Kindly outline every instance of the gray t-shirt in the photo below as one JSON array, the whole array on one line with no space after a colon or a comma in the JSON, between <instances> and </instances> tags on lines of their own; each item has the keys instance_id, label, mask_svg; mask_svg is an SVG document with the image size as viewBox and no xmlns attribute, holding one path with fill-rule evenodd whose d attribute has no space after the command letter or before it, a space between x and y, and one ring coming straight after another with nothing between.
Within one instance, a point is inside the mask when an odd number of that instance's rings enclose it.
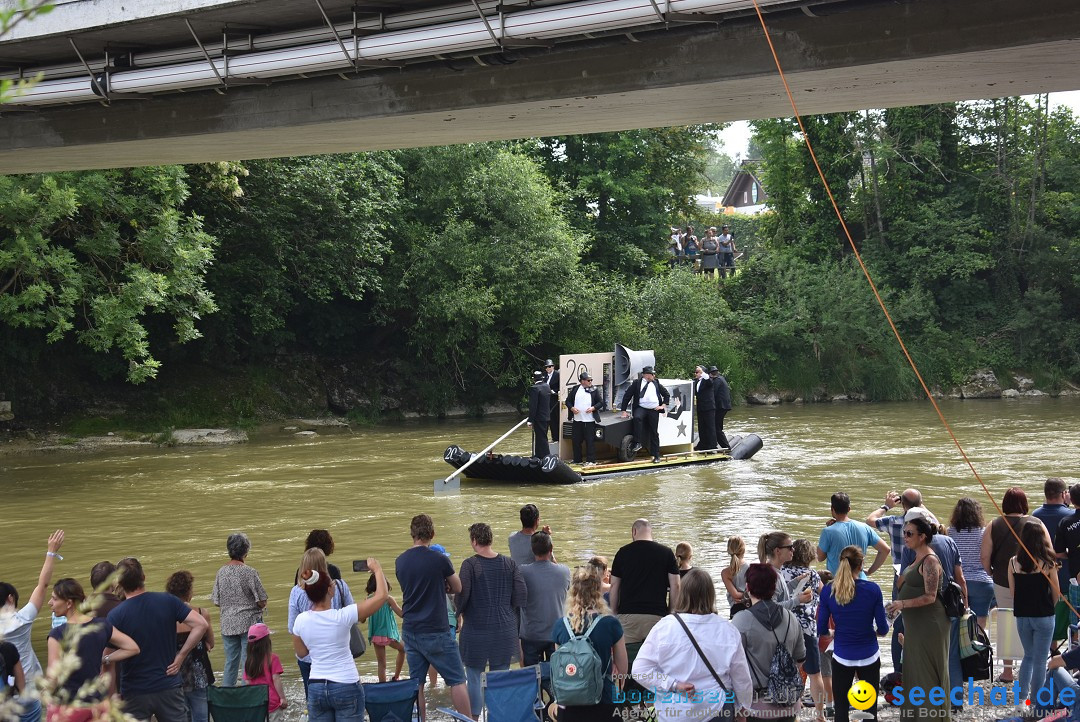
<instances>
[{"instance_id":1,"label":"gray t-shirt","mask_svg":"<svg viewBox=\"0 0 1080 722\"><path fill-rule=\"evenodd\" d=\"M535 641L550 641L555 622L564 615L564 605L572 574L568 566L543 560L520 566L528 592L526 605L522 611L520 622L520 638Z\"/></svg>"},{"instance_id":2,"label":"gray t-shirt","mask_svg":"<svg viewBox=\"0 0 1080 722\"><path fill-rule=\"evenodd\" d=\"M535 562L535 557L531 549L532 535L526 535L519 531L509 535L508 543L511 559L520 566Z\"/></svg>"}]
</instances>

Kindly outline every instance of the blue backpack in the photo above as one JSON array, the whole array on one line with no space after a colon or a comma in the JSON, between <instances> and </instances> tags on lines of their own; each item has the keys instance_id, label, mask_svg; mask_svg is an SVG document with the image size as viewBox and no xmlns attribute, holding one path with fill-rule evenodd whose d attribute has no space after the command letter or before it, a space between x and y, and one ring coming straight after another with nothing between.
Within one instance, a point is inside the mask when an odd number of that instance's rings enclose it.
<instances>
[{"instance_id":1,"label":"blue backpack","mask_svg":"<svg viewBox=\"0 0 1080 722\"><path fill-rule=\"evenodd\" d=\"M607 671L589 637L603 615L597 615L582 636L576 636L567 617L562 619L569 635L569 640L557 648L550 658L552 688L557 703L561 706L597 705L601 700Z\"/></svg>"}]
</instances>

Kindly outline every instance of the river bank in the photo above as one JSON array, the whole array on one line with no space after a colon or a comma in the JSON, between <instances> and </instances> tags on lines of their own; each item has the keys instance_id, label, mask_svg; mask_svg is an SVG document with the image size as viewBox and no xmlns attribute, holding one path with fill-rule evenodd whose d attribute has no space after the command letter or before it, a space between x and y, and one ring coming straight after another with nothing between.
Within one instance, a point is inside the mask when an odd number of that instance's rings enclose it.
<instances>
[{"instance_id":1,"label":"river bank","mask_svg":"<svg viewBox=\"0 0 1080 722\"><path fill-rule=\"evenodd\" d=\"M360 397L355 388L338 387L339 402L318 407L312 389L305 384L284 384L282 378L262 374L240 380L223 376L177 397L174 385L167 380L151 405L133 395L129 386L120 397L111 401L97 395L89 398L92 404L57 413L52 419L34 415L24 422L15 412L11 401L0 402L0 442L0 456L29 453L50 453L66 451L92 452L118 448L233 445L247 442L252 431L268 436L280 435L312 438L321 434L348 432L385 423L421 420L523 416L522 404L498 399L472 406L456 405L434 414L404 408L402 397L376 396ZM1043 389L1037 388L1031 374L1007 373L1002 381L991 369L979 369L962 384L946 389L934 385L930 390L936 399L972 401L994 400L1007 401L1080 397L1080 387L1066 381ZM737 407L863 403L908 403L875 401L860 393L833 393L819 387L803 394L792 390L760 389L734 395ZM344 397L352 398L346 414L334 414L347 406ZM193 426L175 427L177 421L189 421ZM289 415L311 410L316 412L308 416ZM218 393L216 405L207 400ZM297 394L297 388L307 388L306 394ZM247 397L243 405L235 399Z\"/></svg>"}]
</instances>

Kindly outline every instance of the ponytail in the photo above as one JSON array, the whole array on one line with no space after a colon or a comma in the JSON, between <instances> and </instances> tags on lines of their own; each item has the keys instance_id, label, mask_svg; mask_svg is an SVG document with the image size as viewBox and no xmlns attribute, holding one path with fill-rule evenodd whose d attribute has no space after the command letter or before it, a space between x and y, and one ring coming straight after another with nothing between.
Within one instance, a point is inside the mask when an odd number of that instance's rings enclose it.
<instances>
[{"instance_id":1,"label":"ponytail","mask_svg":"<svg viewBox=\"0 0 1080 722\"><path fill-rule=\"evenodd\" d=\"M865 557L857 546L848 546L842 550L837 570L832 583L833 589L833 596L840 605L846 605L854 599L855 593L855 575L862 565Z\"/></svg>"},{"instance_id":2,"label":"ponytail","mask_svg":"<svg viewBox=\"0 0 1080 722\"><path fill-rule=\"evenodd\" d=\"M737 574L740 567L746 554L746 545L744 540L739 536L731 536L727 542L727 551L730 556L730 560L727 569L729 573L733 576Z\"/></svg>"}]
</instances>

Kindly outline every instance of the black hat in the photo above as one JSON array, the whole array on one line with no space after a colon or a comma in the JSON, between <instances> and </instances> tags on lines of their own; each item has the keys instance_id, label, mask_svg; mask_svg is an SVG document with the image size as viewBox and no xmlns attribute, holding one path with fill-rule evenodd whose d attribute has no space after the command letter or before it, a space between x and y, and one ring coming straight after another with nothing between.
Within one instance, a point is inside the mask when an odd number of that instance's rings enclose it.
<instances>
[{"instance_id":1,"label":"black hat","mask_svg":"<svg viewBox=\"0 0 1080 722\"><path fill-rule=\"evenodd\" d=\"M586 371L582 371L579 375L579 380L592 380L593 378L591 374L590 374Z\"/></svg>"},{"instance_id":2,"label":"black hat","mask_svg":"<svg viewBox=\"0 0 1080 722\"><path fill-rule=\"evenodd\" d=\"M643 375L644 374L648 374L655 375L655 371L653 367L651 366L645 366L642 370Z\"/></svg>"},{"instance_id":3,"label":"black hat","mask_svg":"<svg viewBox=\"0 0 1080 722\"><path fill-rule=\"evenodd\" d=\"M534 380L540 380L544 378L544 373L538 370L534 371L532 375Z\"/></svg>"},{"instance_id":4,"label":"black hat","mask_svg":"<svg viewBox=\"0 0 1080 722\"><path fill-rule=\"evenodd\" d=\"M713 365L709 367L708 371L711 373L719 373L719 370L717 366Z\"/></svg>"}]
</instances>

